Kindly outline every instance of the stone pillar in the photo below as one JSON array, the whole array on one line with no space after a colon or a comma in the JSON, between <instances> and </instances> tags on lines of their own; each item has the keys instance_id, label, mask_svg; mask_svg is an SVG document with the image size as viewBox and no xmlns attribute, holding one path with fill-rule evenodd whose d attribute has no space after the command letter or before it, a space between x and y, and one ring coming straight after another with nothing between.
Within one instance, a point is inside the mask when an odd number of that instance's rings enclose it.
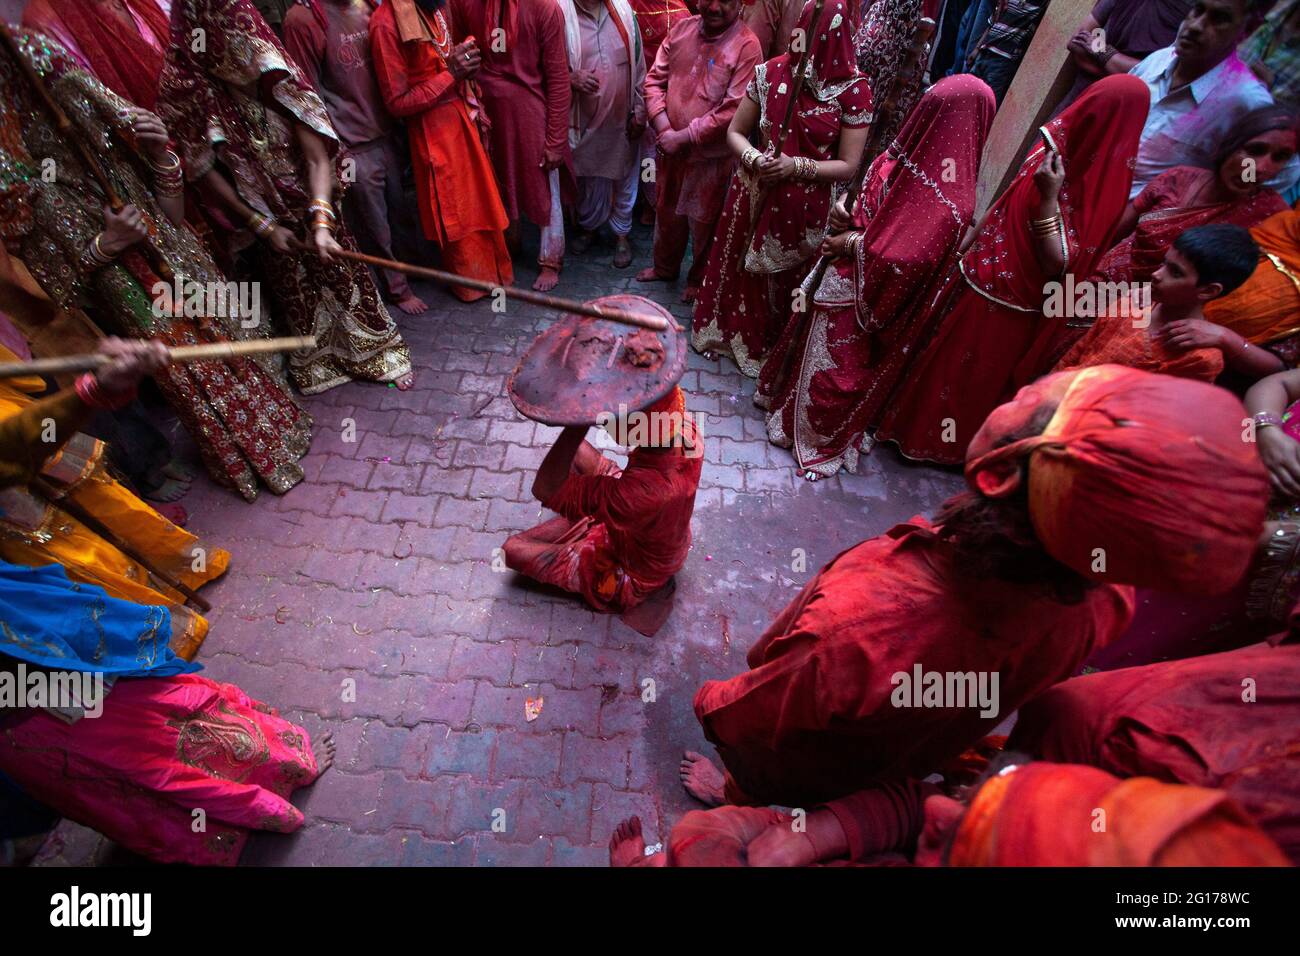
<instances>
[{"instance_id":1,"label":"stone pillar","mask_svg":"<svg viewBox=\"0 0 1300 956\"><path fill-rule=\"evenodd\" d=\"M977 220L1007 186L1034 142L1039 127L1048 119L1074 83L1076 70L1066 51L1067 42L1095 5L1096 0L1051 0L1048 7L994 121L982 158L977 194L976 213Z\"/></svg>"}]
</instances>

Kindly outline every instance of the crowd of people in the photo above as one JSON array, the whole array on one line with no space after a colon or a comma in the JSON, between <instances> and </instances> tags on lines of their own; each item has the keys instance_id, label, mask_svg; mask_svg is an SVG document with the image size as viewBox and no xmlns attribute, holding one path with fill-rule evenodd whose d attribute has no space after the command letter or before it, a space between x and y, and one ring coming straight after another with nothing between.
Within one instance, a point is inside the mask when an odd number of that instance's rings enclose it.
<instances>
[{"instance_id":1,"label":"crowd of people","mask_svg":"<svg viewBox=\"0 0 1300 956\"><path fill-rule=\"evenodd\" d=\"M419 387L399 324L437 312L396 265L426 256L477 285L449 287L467 303L514 282L516 261L536 246L536 291L563 290L565 259L612 245L611 271L631 267L633 224L653 225L651 263L633 276L648 291L675 282L693 315L676 347L650 332L573 340L542 369L676 369L638 409L674 423L641 435L621 469L586 441L590 415L569 421L538 469L532 493L558 516L505 542L507 564L653 636L671 610L673 579L686 563L704 442L678 385L686 345L751 377L769 438L809 481L853 471L876 446L892 442L906 458L965 469L966 493L835 557L778 616L749 652L747 672L699 688L694 711L719 760L686 751L680 781L705 808L676 821L661 852L647 852L641 820L622 822L609 841L612 865L1283 865L1300 861L1300 624L1300 102L1300 2L1290 0L1101 0L1061 50L1031 49L1047 0L30 0L0 62L0 360L98 351L104 363L86 374L0 379L0 667L103 674L111 691L94 720L76 706L0 711L0 788L6 853L18 859L59 815L83 822L152 861L231 864L252 830L293 831L304 819L288 798L330 766L335 748L193 663L208 630L197 590L226 571L231 555L188 534L179 500L196 477L158 424L170 415L188 432L211 479L250 500L300 484L314 424L300 399L357 381ZM979 209L985 148L1014 88L1042 90L1075 77L1002 191ZM163 347L252 341L278 333L315 339L283 360L267 353L174 364ZM994 712L943 698L954 674L997 680ZM939 677L937 701L898 692L912 671ZM1014 711L1011 739L990 735Z\"/></svg>"}]
</instances>

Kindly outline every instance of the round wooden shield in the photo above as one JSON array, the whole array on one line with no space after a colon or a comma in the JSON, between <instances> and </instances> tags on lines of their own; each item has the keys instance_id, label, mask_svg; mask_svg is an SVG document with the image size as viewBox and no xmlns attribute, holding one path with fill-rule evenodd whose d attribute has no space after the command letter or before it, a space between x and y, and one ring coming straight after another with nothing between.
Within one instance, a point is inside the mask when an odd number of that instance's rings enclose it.
<instances>
[{"instance_id":1,"label":"round wooden shield","mask_svg":"<svg viewBox=\"0 0 1300 956\"><path fill-rule=\"evenodd\" d=\"M602 319L566 314L535 338L510 377L507 390L515 406L524 416L551 426L594 425L603 414L619 415L646 407L663 398L680 379L686 367L686 340L670 313L660 305L639 295L617 294L597 298L589 304L635 314L662 316L671 324L663 333Z\"/></svg>"}]
</instances>

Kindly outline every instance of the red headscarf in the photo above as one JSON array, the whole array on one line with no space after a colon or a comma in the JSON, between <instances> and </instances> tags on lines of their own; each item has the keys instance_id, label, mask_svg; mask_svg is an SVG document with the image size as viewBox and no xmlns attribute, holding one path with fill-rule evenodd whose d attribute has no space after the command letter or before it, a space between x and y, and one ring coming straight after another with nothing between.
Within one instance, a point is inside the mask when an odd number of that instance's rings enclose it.
<instances>
[{"instance_id":1,"label":"red headscarf","mask_svg":"<svg viewBox=\"0 0 1300 956\"><path fill-rule=\"evenodd\" d=\"M986 83L971 75L945 77L927 91L909 115L901 132L875 165L892 164L886 192L869 216L860 203L857 217L865 231L860 251L852 260L856 273L851 286L862 326L869 331L880 329L893 317L907 314L906 306L916 297L923 295L946 264L965 227L969 225L975 207L978 162L997 106L994 95ZM864 188L862 199L867 202L880 191ZM818 304L839 305L820 296L815 297ZM869 188L877 171L875 167L866 175Z\"/></svg>"},{"instance_id":2,"label":"red headscarf","mask_svg":"<svg viewBox=\"0 0 1300 956\"><path fill-rule=\"evenodd\" d=\"M790 37L791 50L768 61L766 71L771 90L768 96L768 112L774 133L779 128L794 88L794 73L801 58L806 64L804 85L800 96L823 101L834 98L837 91L858 77L854 43L858 12L857 5L849 0L824 0L815 27L811 24L816 0L807 0ZM782 143L783 151L793 155L803 155L797 151L792 152ZM807 57L794 48L807 51Z\"/></svg>"},{"instance_id":3,"label":"red headscarf","mask_svg":"<svg viewBox=\"0 0 1300 956\"><path fill-rule=\"evenodd\" d=\"M142 108L153 110L165 51L153 46L136 31L119 27L116 17L90 0L41 0L30 5L23 15L24 25L41 32L51 33L55 20L77 45L96 77L110 89ZM131 12L141 19L165 48L169 36L168 18L154 0L123 0Z\"/></svg>"},{"instance_id":4,"label":"red headscarf","mask_svg":"<svg viewBox=\"0 0 1300 956\"><path fill-rule=\"evenodd\" d=\"M987 780L974 797L954 836L948 858L949 866L1287 866L1287 858L1270 838L1222 791L1162 782L1144 776L1122 780L1096 768L1070 764L1032 763L1009 769Z\"/></svg>"},{"instance_id":5,"label":"red headscarf","mask_svg":"<svg viewBox=\"0 0 1300 956\"><path fill-rule=\"evenodd\" d=\"M1268 503L1268 480L1253 443L1243 435L1244 407L1230 392L1199 381L1158 375L1114 364L1052 375L1022 390L1015 400L994 411L968 447L966 477L974 489L990 498L1008 495L1019 485L1020 462L1029 459L1029 509L1035 531L1046 552L1082 575L1097 580L1165 590L1213 594L1226 592L1239 582L1254 554ZM1043 406L1034 395L1064 396L1042 434L997 447L999 436L1014 434L1015 425Z\"/></svg>"},{"instance_id":6,"label":"red headscarf","mask_svg":"<svg viewBox=\"0 0 1300 956\"><path fill-rule=\"evenodd\" d=\"M1151 98L1146 84L1136 77L1116 74L1094 83L1068 108L1039 131L1061 155L1066 175L1058 200L1065 231L1065 271L1081 277L1089 275L1109 246L1127 202L1133 174L1132 168ZM1026 311L1038 312L1044 299L1045 276L1034 252L1036 238L1029 229L1029 219L1035 214L1040 195L1033 178L1047 152L1042 141L1029 154L1013 182L991 208L977 238L962 259L962 271L973 285L995 300Z\"/></svg>"}]
</instances>

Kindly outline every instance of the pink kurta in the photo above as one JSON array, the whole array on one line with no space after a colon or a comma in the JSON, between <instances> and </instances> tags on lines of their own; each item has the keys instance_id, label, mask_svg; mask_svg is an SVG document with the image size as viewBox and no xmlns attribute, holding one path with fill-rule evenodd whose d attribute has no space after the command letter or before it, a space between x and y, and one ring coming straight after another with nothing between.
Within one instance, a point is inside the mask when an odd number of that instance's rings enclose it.
<instances>
[{"instance_id":1,"label":"pink kurta","mask_svg":"<svg viewBox=\"0 0 1300 956\"><path fill-rule=\"evenodd\" d=\"M655 116L665 113L673 130L687 130L691 144L672 155L660 154L659 181L668 187L673 211L698 222L717 222L736 161L726 141L726 131L760 59L759 43L749 29L738 20L718 37L710 38L703 33L701 18L693 17L676 23L663 43L645 84L647 112L652 123ZM698 276L702 279L709 249L695 247Z\"/></svg>"},{"instance_id":2,"label":"pink kurta","mask_svg":"<svg viewBox=\"0 0 1300 956\"><path fill-rule=\"evenodd\" d=\"M490 154L507 214L513 222L525 217L543 228L549 224L551 207L549 178L542 168L544 150L568 156L567 132L571 93L565 48L563 15L552 0L512 0L514 24L489 19L488 5L501 4L503 0L450 0L448 7L454 39L459 42L473 35L483 58L477 77L484 108L491 123ZM493 51L492 28L505 28L505 52Z\"/></svg>"}]
</instances>

